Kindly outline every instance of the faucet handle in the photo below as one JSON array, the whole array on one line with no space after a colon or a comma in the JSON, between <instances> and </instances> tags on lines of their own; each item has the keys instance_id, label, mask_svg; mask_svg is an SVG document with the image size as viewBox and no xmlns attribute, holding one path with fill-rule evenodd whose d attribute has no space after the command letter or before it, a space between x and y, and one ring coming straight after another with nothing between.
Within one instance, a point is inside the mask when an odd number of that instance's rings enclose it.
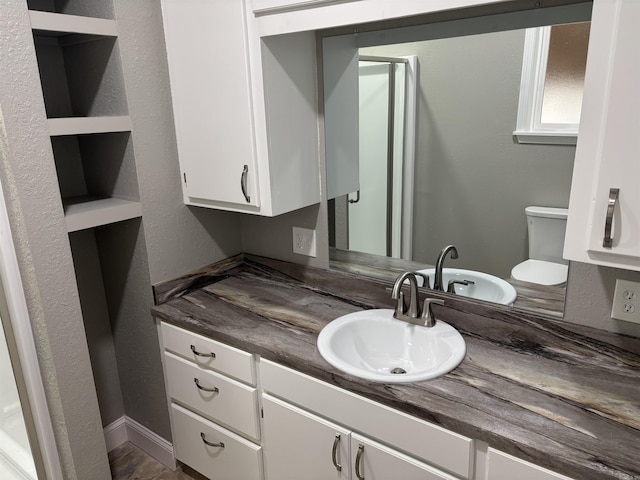
<instances>
[{"instance_id":1,"label":"faucet handle","mask_svg":"<svg viewBox=\"0 0 640 480\"><path fill-rule=\"evenodd\" d=\"M407 309L404 299L404 292L401 291L398 293L396 309L394 313L394 317L397 318L405 314L405 313Z\"/></svg>"},{"instance_id":2,"label":"faucet handle","mask_svg":"<svg viewBox=\"0 0 640 480\"><path fill-rule=\"evenodd\" d=\"M432 304L445 305L445 301L441 299L429 298L425 298L424 305L422 313L422 317L425 321L424 325L427 327L433 327L436 322L431 306Z\"/></svg>"},{"instance_id":3,"label":"faucet handle","mask_svg":"<svg viewBox=\"0 0 640 480\"><path fill-rule=\"evenodd\" d=\"M423 273L419 272L414 272L413 271L414 275L422 277L423 281L423 283L422 287L431 289L430 279L429 276Z\"/></svg>"},{"instance_id":4,"label":"faucet handle","mask_svg":"<svg viewBox=\"0 0 640 480\"><path fill-rule=\"evenodd\" d=\"M469 280L450 280L448 284L447 293L450 293L455 294L455 285L457 284L467 286L476 284L474 283L476 282Z\"/></svg>"}]
</instances>

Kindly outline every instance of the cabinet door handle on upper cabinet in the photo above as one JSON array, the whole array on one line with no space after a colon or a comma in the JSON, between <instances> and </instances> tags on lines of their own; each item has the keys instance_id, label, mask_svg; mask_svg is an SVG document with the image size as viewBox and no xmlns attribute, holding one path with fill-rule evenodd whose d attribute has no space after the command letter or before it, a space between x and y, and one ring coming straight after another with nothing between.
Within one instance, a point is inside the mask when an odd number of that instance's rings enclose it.
<instances>
[{"instance_id":1,"label":"cabinet door handle on upper cabinet","mask_svg":"<svg viewBox=\"0 0 640 480\"><path fill-rule=\"evenodd\" d=\"M611 248L613 240L611 234L614 214L619 195L620 189L618 188L611 188L609 194L608 204L605 221L604 237L603 242L603 247L607 248Z\"/></svg>"},{"instance_id":2,"label":"cabinet door handle on upper cabinet","mask_svg":"<svg viewBox=\"0 0 640 480\"><path fill-rule=\"evenodd\" d=\"M241 189L247 203L250 203L250 197L247 192L247 183L248 169L248 165L244 165L244 167L241 176Z\"/></svg>"}]
</instances>

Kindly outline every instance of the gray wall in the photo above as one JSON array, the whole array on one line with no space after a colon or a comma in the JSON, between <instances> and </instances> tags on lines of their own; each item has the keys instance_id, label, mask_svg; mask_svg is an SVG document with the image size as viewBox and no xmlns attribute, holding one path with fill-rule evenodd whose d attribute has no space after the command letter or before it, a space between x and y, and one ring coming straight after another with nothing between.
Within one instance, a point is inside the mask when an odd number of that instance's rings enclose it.
<instances>
[{"instance_id":1,"label":"gray wall","mask_svg":"<svg viewBox=\"0 0 640 480\"><path fill-rule=\"evenodd\" d=\"M524 210L527 205L567 207L568 203L575 146L519 145L512 136L516 123L525 30L510 31L366 49L366 54L391 55L418 55L420 74L415 177L413 259L433 265L443 245L455 244L461 257L451 265L485 271L508 279L512 267L527 258L527 229Z\"/></svg>"},{"instance_id":2,"label":"gray wall","mask_svg":"<svg viewBox=\"0 0 640 480\"><path fill-rule=\"evenodd\" d=\"M66 478L110 478L102 427L123 413L168 439L170 434L156 330L148 308L152 305L151 284L241 252L240 215L186 207L182 202L159 1L114 1L114 8L103 8L106 2L92 3L91 15L97 7L104 11L97 15L118 20L120 36L116 42L103 42L108 67L88 79L89 89L110 100L92 102L82 95L66 95L59 87L76 82L82 66L69 62L63 70L60 57L47 57L46 71L60 71L60 85L49 81L48 107L52 116L67 115L71 104L79 114L131 114L134 132L102 145L99 139L55 142L56 155L69 161L54 165L26 1L10 0L0 4L0 63L3 71L0 86L2 180L8 204L49 403ZM69 195L104 189L125 198L141 200L144 218L72 235L73 256L65 226L59 188ZM80 156L87 151L101 162L116 155L115 168L83 165ZM79 60L91 52L81 45L74 56ZM83 299L84 323L75 278L77 274ZM101 158L105 144L111 145Z\"/></svg>"},{"instance_id":3,"label":"gray wall","mask_svg":"<svg viewBox=\"0 0 640 480\"><path fill-rule=\"evenodd\" d=\"M128 101L128 110L133 123L132 142L135 159L140 199L143 206L143 221L140 233L130 230L121 232L132 247L135 242L146 244L146 258L133 258L112 269L109 275L124 280L142 270L152 285L241 252L240 220L238 215L184 206L182 199L166 57L160 3L153 0L136 1L114 0L114 9L119 31L118 40ZM157 333L149 312L152 302L150 289L140 290L141 282L129 282L133 287L114 294L111 300L113 311L128 297L132 298L129 311L119 311L113 329L125 414L166 438L171 438L167 407L163 400L165 395ZM133 304L133 297L144 297L146 304ZM104 239L105 248L115 249L117 244Z\"/></svg>"},{"instance_id":4,"label":"gray wall","mask_svg":"<svg viewBox=\"0 0 640 480\"><path fill-rule=\"evenodd\" d=\"M7 0L0 3L0 63L3 73L0 79L0 155L3 166L0 170L33 330L46 394L65 479L110 479L96 395L76 284L70 248L65 225L46 119L26 1L22 0Z\"/></svg>"}]
</instances>

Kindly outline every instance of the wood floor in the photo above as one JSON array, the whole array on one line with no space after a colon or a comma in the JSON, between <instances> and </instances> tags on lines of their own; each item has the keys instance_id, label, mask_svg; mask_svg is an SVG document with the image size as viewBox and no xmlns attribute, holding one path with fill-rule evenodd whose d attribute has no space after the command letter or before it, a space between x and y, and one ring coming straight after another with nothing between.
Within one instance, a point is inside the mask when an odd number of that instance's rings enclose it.
<instances>
[{"instance_id":1,"label":"wood floor","mask_svg":"<svg viewBox=\"0 0 640 480\"><path fill-rule=\"evenodd\" d=\"M128 442L109 452L109 460L113 480L207 480L205 477L185 466L180 467L174 472L132 444Z\"/></svg>"}]
</instances>

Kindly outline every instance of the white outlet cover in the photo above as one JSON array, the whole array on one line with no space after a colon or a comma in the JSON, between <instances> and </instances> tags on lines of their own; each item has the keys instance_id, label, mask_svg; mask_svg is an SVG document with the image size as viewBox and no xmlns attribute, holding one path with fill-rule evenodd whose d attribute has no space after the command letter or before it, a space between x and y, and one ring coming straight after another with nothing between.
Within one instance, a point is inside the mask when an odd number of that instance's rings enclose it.
<instances>
[{"instance_id":1,"label":"white outlet cover","mask_svg":"<svg viewBox=\"0 0 640 480\"><path fill-rule=\"evenodd\" d=\"M294 226L292 229L293 235L293 251L294 253L312 257L316 257L316 231L312 229L308 229Z\"/></svg>"},{"instance_id":2,"label":"white outlet cover","mask_svg":"<svg viewBox=\"0 0 640 480\"><path fill-rule=\"evenodd\" d=\"M640 324L640 282L635 282L617 279L616 283L612 308L611 318Z\"/></svg>"}]
</instances>

